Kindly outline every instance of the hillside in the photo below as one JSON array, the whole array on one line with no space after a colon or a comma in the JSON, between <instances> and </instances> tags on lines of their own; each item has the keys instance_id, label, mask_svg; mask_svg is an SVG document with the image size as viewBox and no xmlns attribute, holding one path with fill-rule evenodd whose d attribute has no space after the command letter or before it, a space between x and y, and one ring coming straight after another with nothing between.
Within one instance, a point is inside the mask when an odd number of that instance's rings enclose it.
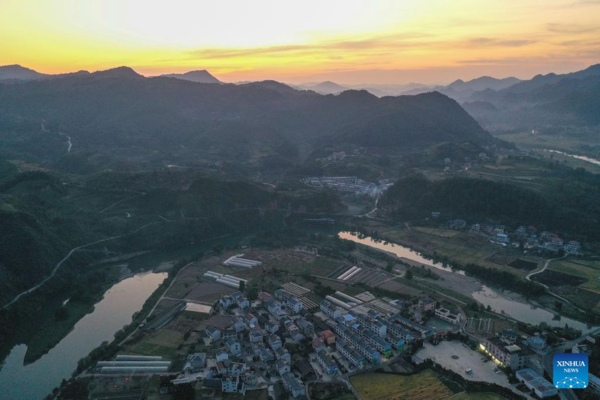
<instances>
[{"instance_id":1,"label":"hillside","mask_svg":"<svg viewBox=\"0 0 600 400\"><path fill-rule=\"evenodd\" d=\"M539 75L528 81L524 81L502 90L496 91L490 89L473 93L469 99L463 105L477 120L489 129L498 130L515 130L550 129L564 126L585 127L592 127L600 124L600 65L594 65L584 70L568 74L559 75L555 74Z\"/></svg>"},{"instance_id":2,"label":"hillside","mask_svg":"<svg viewBox=\"0 0 600 400\"><path fill-rule=\"evenodd\" d=\"M186 150L204 152L213 147L212 155L218 154L216 161L228 158L243 161L264 153L269 154L282 145L301 146L319 146L334 139L364 146L420 146L445 142L475 141L488 144L492 138L455 102L439 94L378 98L364 91L347 91L339 95L322 95L309 91L299 91L277 82L269 81L238 85L189 84L183 80L159 77L147 79L124 66L118 69L56 79L31 81L20 85L0 85L0 124L13 125L18 121L29 121L33 126L45 120L52 133L70 136L76 150L108 153L112 156L120 155L128 160L134 155L148 154L147 150L163 152Z\"/></svg>"}]
</instances>

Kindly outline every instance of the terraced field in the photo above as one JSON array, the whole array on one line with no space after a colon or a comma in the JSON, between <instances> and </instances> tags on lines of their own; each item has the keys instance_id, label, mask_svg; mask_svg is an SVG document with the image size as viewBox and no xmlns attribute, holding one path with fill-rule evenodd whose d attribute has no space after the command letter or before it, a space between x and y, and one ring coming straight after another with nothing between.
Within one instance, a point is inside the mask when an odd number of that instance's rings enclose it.
<instances>
[{"instance_id":1,"label":"terraced field","mask_svg":"<svg viewBox=\"0 0 600 400\"><path fill-rule=\"evenodd\" d=\"M436 228L422 227L415 227L414 230L424 233L432 235L437 236L448 238L452 238L460 234L460 231L453 230L449 229Z\"/></svg>"}]
</instances>

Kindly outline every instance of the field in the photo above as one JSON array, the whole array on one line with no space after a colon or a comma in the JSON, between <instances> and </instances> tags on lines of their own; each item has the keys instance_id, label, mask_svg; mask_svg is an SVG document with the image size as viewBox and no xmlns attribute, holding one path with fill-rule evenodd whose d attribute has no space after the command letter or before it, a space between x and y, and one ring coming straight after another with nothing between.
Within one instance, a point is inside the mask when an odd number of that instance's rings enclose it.
<instances>
[{"instance_id":1,"label":"field","mask_svg":"<svg viewBox=\"0 0 600 400\"><path fill-rule=\"evenodd\" d=\"M520 268L520 263L517 267L510 266L518 256L512 251L490 243L487 238L470 233L451 231L457 234L450 238L438 236L426 233L423 229L435 229L431 228L413 227L411 232L404 230L385 231L381 236L391 241L413 247L422 251L434 252L441 256L447 257L452 262L464 265L471 263L490 268L501 269L519 276L524 276L528 270ZM537 265L537 260L527 260Z\"/></svg>"},{"instance_id":2,"label":"field","mask_svg":"<svg viewBox=\"0 0 600 400\"><path fill-rule=\"evenodd\" d=\"M154 334L147 339L133 346L129 349L132 353L137 354L153 356L162 356L168 359L174 359L178 347L183 341L184 334L167 329L161 329L155 334Z\"/></svg>"},{"instance_id":3,"label":"field","mask_svg":"<svg viewBox=\"0 0 600 400\"><path fill-rule=\"evenodd\" d=\"M580 288L600 294L600 263L589 261L564 261L562 260L553 262L549 265L550 270L556 271L586 279L585 283L579 285Z\"/></svg>"},{"instance_id":4,"label":"field","mask_svg":"<svg viewBox=\"0 0 600 400\"><path fill-rule=\"evenodd\" d=\"M424 233L432 235L437 236L448 238L452 238L460 234L460 231L455 230L438 228L422 227L415 227L414 230Z\"/></svg>"},{"instance_id":5,"label":"field","mask_svg":"<svg viewBox=\"0 0 600 400\"><path fill-rule=\"evenodd\" d=\"M418 400L431 400L444 399L449 397L454 393L441 381L436 373L430 370L426 370L416 375L406 376L376 373L359 375L354 376L350 379L352 384L356 390L364 400L401 400L405 399Z\"/></svg>"},{"instance_id":6,"label":"field","mask_svg":"<svg viewBox=\"0 0 600 400\"><path fill-rule=\"evenodd\" d=\"M464 392L454 395L447 400L501 400L505 399L504 397L494 393L481 393L479 392L475 393Z\"/></svg>"}]
</instances>

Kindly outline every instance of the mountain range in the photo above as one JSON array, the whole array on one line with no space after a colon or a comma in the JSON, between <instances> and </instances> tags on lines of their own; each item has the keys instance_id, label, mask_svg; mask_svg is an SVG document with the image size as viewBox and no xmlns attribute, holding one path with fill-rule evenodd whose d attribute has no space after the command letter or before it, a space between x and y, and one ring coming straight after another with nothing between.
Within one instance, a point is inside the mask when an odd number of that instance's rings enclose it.
<instances>
[{"instance_id":1,"label":"mountain range","mask_svg":"<svg viewBox=\"0 0 600 400\"><path fill-rule=\"evenodd\" d=\"M301 91L273 80L243 84L207 84L163 77L144 77L126 66L110 70L66 76L61 79L35 79L19 84L0 84L0 125L11 126L19 121L34 121L34 127L45 121L48 130L71 138L77 149L97 152L103 149L112 154L120 148L128 158L135 151L147 154L148 150L165 152L182 148L192 151L212 152L238 160L252 157L266 149L316 148L325 144L351 144L369 147L418 148L442 142L459 142L470 141L487 145L494 140L457 102L440 93L427 93L415 96L377 97L364 90L349 90L337 95L321 95L312 91Z\"/></svg>"}]
</instances>

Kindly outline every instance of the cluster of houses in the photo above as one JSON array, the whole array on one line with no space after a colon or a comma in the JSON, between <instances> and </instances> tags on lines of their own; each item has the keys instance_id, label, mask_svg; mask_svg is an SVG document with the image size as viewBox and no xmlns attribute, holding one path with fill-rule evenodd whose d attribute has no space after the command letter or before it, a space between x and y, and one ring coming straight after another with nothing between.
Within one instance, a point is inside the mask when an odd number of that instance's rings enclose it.
<instances>
[{"instance_id":1,"label":"cluster of houses","mask_svg":"<svg viewBox=\"0 0 600 400\"><path fill-rule=\"evenodd\" d=\"M292 373L292 357L285 345L288 340L295 344L306 338L312 339L315 335L314 324L309 321L310 313L304 309L303 303L293 294L281 288L272 294L264 292L258 293L258 300L251 303L243 293L237 292L221 298L218 303L222 314L231 315L231 321L225 328L207 324L204 330L205 341L218 348L214 358L209 358L202 352L190 356L181 376L172 383L188 383L201 378L205 387L219 388L225 393L239 393L244 394L247 389L256 387L261 378L266 381L278 380L293 397L305 396L305 387L297 376L303 373ZM323 368L331 373L337 372L337 366L325 351L317 352L316 360ZM304 363L302 370L307 373Z\"/></svg>"},{"instance_id":2,"label":"cluster of houses","mask_svg":"<svg viewBox=\"0 0 600 400\"><path fill-rule=\"evenodd\" d=\"M503 330L499 336L490 337L480 344L480 349L499 365L510 368L516 372L516 377L530 389L534 391L539 398L551 397L557 395L557 389L549 382L543 378L544 372L544 367L541 358L534 350L542 350L545 346L545 337L542 335L536 335L526 340L519 340L517 333L513 330Z\"/></svg>"},{"instance_id":3,"label":"cluster of houses","mask_svg":"<svg viewBox=\"0 0 600 400\"><path fill-rule=\"evenodd\" d=\"M358 194L363 194L375 197L389 188L392 184L386 179L379 180L378 183L367 182L354 176L346 177L333 177L327 176L325 177L309 177L302 180L302 182L309 186L317 188L327 188L339 191L348 192Z\"/></svg>"},{"instance_id":4,"label":"cluster of houses","mask_svg":"<svg viewBox=\"0 0 600 400\"><path fill-rule=\"evenodd\" d=\"M476 223L470 226L469 232L482 235L489 237L491 242L506 246L510 244L516 248L523 246L524 251L548 251L556 253L563 250L566 254L577 255L582 255L582 250L581 243L575 240L565 241L557 234L547 231L538 232L536 227L521 225L514 232L509 232L505 225L484 224ZM467 221L463 219L453 219L448 222L448 228L458 230L465 230L467 227ZM434 212L436 216L441 215L437 212Z\"/></svg>"}]
</instances>

